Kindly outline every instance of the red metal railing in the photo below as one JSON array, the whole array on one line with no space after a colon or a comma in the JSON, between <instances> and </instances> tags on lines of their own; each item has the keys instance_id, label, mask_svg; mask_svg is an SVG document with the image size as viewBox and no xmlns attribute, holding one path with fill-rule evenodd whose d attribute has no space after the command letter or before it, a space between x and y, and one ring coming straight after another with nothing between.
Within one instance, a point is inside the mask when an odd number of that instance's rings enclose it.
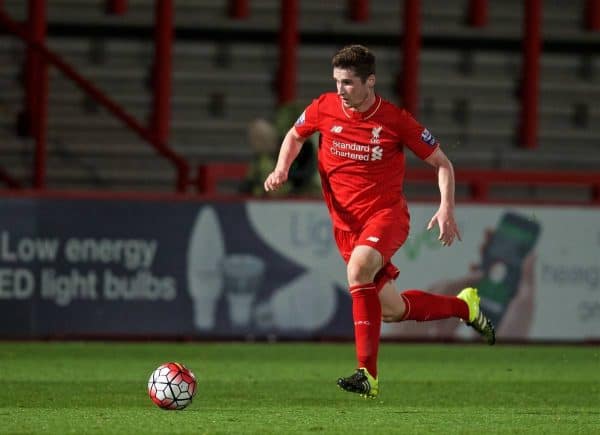
<instances>
[{"instance_id":1,"label":"red metal railing","mask_svg":"<svg viewBox=\"0 0 600 435\"><path fill-rule=\"evenodd\" d=\"M228 9L228 13L230 18L237 19L243 19L248 17L250 13L249 0L229 0Z\"/></svg>"},{"instance_id":2,"label":"red metal railing","mask_svg":"<svg viewBox=\"0 0 600 435\"><path fill-rule=\"evenodd\" d=\"M592 31L600 31L600 0L587 0L584 9L584 20L587 30Z\"/></svg>"},{"instance_id":3,"label":"red metal railing","mask_svg":"<svg viewBox=\"0 0 600 435\"><path fill-rule=\"evenodd\" d=\"M489 201L493 198L490 192L492 186L538 186L553 187L562 186L581 187L590 189L590 202L600 205L600 174L590 172L586 173L569 171L519 170L490 170L468 169L457 169L455 173L457 184L466 184L469 189L469 199L480 201ZM437 178L436 173L428 168L422 169L411 169L407 171L405 180L409 182L436 182Z\"/></svg>"},{"instance_id":4,"label":"red metal railing","mask_svg":"<svg viewBox=\"0 0 600 435\"><path fill-rule=\"evenodd\" d=\"M298 27L299 5L299 0L281 0L281 24L279 34L279 67L277 79L278 87L278 102L280 105L294 101L296 97L296 89L297 55L299 38Z\"/></svg>"},{"instance_id":5,"label":"red metal railing","mask_svg":"<svg viewBox=\"0 0 600 435\"><path fill-rule=\"evenodd\" d=\"M419 59L421 47L421 34L420 30L421 18L421 0L404 0L404 32L402 40L402 70L400 88L403 105L407 111L417 117L418 103L418 83Z\"/></svg>"},{"instance_id":6,"label":"red metal railing","mask_svg":"<svg viewBox=\"0 0 600 435\"><path fill-rule=\"evenodd\" d=\"M35 138L33 185L36 188L45 188L47 154L46 141L48 86L48 68L42 54L33 48L33 44L45 45L46 35L46 0L29 0L27 32L32 44L28 45L26 52L25 85L25 107L24 111L29 129L29 133Z\"/></svg>"},{"instance_id":7,"label":"red metal railing","mask_svg":"<svg viewBox=\"0 0 600 435\"><path fill-rule=\"evenodd\" d=\"M600 173L586 173L566 171L495 170L463 169L455 169L456 185L467 185L469 200L485 202L495 200L491 190L492 186L501 186L582 187L590 190L590 204L600 205ZM218 185L224 181L242 181L247 174L248 166L244 163L229 163L217 162L205 166L198 179L202 184L198 186L199 190L208 195L216 195L220 193ZM408 168L405 177L405 183L427 183L434 186L437 182L437 173L430 168Z\"/></svg>"},{"instance_id":8,"label":"red metal railing","mask_svg":"<svg viewBox=\"0 0 600 435\"><path fill-rule=\"evenodd\" d=\"M523 66L522 71L522 75L520 129L520 145L526 148L536 148L538 145L538 117L541 40L542 0L526 0L525 4L524 31L522 61Z\"/></svg>"},{"instance_id":9,"label":"red metal railing","mask_svg":"<svg viewBox=\"0 0 600 435\"><path fill-rule=\"evenodd\" d=\"M146 128L134 117L128 113L118 104L106 95L91 82L82 76L69 64L54 52L46 47L39 39L29 34L20 23L15 22L0 8L0 25L27 43L29 48L42 56L44 61L54 66L66 76L72 80L85 92L108 110L124 124L152 146L162 156L168 159L174 166L177 172L176 191L185 192L190 183L190 168L188 162L168 145L166 139L168 132L168 115L164 110L170 96L170 88L160 87L156 91L153 119L156 123L150 128ZM34 104L33 114L35 118L32 125L34 130L38 135L38 148L45 147L45 111L45 100L37 100ZM45 149L38 149L36 163L35 187L44 188L45 168ZM169 35L158 34L157 51L162 62L166 63L161 68L170 67L170 46L159 45L168 43ZM158 0L157 5L158 11L164 12L163 8L172 7L172 0ZM35 93L42 98L47 98L47 89L42 89ZM171 74L168 71L155 70L155 74ZM156 26L164 33L168 32L168 28L161 28L160 24ZM156 17L160 23L161 16Z\"/></svg>"},{"instance_id":10,"label":"red metal railing","mask_svg":"<svg viewBox=\"0 0 600 435\"><path fill-rule=\"evenodd\" d=\"M520 200L508 199L499 196L493 191L493 187L510 186L535 187L577 187L589 191L588 199L567 200L561 199L526 200L530 203L584 205L600 207L600 173L581 173L568 171L556 172L547 171L483 170L456 169L456 184L467 188L466 195L459 196L458 201L513 203ZM226 200L244 196L223 191L221 184L226 183L230 187L226 190L231 192L231 182L239 182L246 176L248 168L247 163L213 162L200 168L197 180L202 197ZM134 199L145 200L196 200L196 196L184 195L176 193L150 192L109 192L34 190L23 189L19 190L6 190L0 188L0 197L37 196L61 198ZM405 177L406 186L424 183L430 186L435 186L437 182L436 172L431 168L408 168ZM430 196L413 198L413 200L435 201L440 197L433 191Z\"/></svg>"},{"instance_id":11,"label":"red metal railing","mask_svg":"<svg viewBox=\"0 0 600 435\"><path fill-rule=\"evenodd\" d=\"M130 128L151 144L162 155L171 161L177 169L177 190L183 192L190 183L188 163L167 145L169 125L168 107L170 100L170 89L164 85L170 81L170 65L172 29L165 25L173 19L165 5L172 5L173 0L157 0L156 65L154 75L162 85L156 86L152 129L147 129L99 90L43 44L45 33L38 25L39 33L29 34L13 21L0 9L0 24L27 42L31 53L38 53L49 63L55 66ZM520 143L529 149L537 146L539 81L539 60L541 52L541 0L525 0L523 4L525 9L521 100L520 129ZM420 48L420 14L421 0L404 0L403 66L403 71L398 86L401 98L408 110L416 113L418 100L418 63ZM277 83L278 100L281 104L292 100L296 97L296 82L298 35L298 0L281 0L281 30L279 36L280 64ZM32 131L37 137L36 168L37 185L43 186L45 162L45 136L44 91L42 75L29 81L28 94ZM469 0L468 21L471 26L482 27L488 23L489 0ZM584 9L586 29L593 31L600 30L600 0L586 0ZM349 17L357 21L368 20L369 0L348 0ZM250 0L228 0L229 16L233 18L246 18L250 12ZM123 13L128 8L127 0L107 0L107 8L114 13ZM199 176L196 185L203 186L206 180L205 168L199 167L198 172ZM29 0L31 4L45 4L45 0ZM0 180L7 180L7 174L0 170ZM39 21L39 17L31 17L30 21ZM481 179L477 185L485 185ZM37 68L39 74L44 68ZM160 17L168 17L161 21Z\"/></svg>"},{"instance_id":12,"label":"red metal railing","mask_svg":"<svg viewBox=\"0 0 600 435\"><path fill-rule=\"evenodd\" d=\"M348 0L349 16L351 20L358 22L364 22L368 21L369 17L369 0Z\"/></svg>"},{"instance_id":13,"label":"red metal railing","mask_svg":"<svg viewBox=\"0 0 600 435\"><path fill-rule=\"evenodd\" d=\"M469 5L468 22L470 26L475 27L485 27L488 23L489 4L488 0L470 0Z\"/></svg>"},{"instance_id":14,"label":"red metal railing","mask_svg":"<svg viewBox=\"0 0 600 435\"><path fill-rule=\"evenodd\" d=\"M122 15L126 13L128 9L128 0L106 0L106 12L110 14L118 15Z\"/></svg>"},{"instance_id":15,"label":"red metal railing","mask_svg":"<svg viewBox=\"0 0 600 435\"><path fill-rule=\"evenodd\" d=\"M157 144L167 144L169 140L171 108L172 59L173 31L173 21L174 17L173 4L173 0L155 2L155 50L153 70L153 77L154 97L151 129L153 129L154 137Z\"/></svg>"},{"instance_id":16,"label":"red metal railing","mask_svg":"<svg viewBox=\"0 0 600 435\"><path fill-rule=\"evenodd\" d=\"M522 147L529 148L537 148L538 126L538 119L539 75L541 48L541 18L542 4L541 0L525 0L524 5L525 13L523 47L522 87L521 92L521 111L519 120L520 130L519 140ZM419 71L419 58L421 46L421 0L404 0L402 47L400 55L402 60L402 72L398 78L398 92L404 107L413 114L417 114L419 89L418 83ZM484 27L488 24L489 0L470 0L468 7L468 23L473 27ZM600 0L587 0L586 7L586 24L588 29L597 31L600 27ZM366 21L368 17L369 4L368 0L349 0L350 16L354 21ZM291 50L293 46L289 45L286 49ZM288 88L293 84L285 83ZM280 93L283 91L280 84Z\"/></svg>"},{"instance_id":17,"label":"red metal railing","mask_svg":"<svg viewBox=\"0 0 600 435\"><path fill-rule=\"evenodd\" d=\"M237 181L242 181L246 176L248 172L248 164L244 163L234 163L214 162L199 167L196 178L197 184L197 191L205 194L212 195L219 193L219 183L226 180Z\"/></svg>"},{"instance_id":18,"label":"red metal railing","mask_svg":"<svg viewBox=\"0 0 600 435\"><path fill-rule=\"evenodd\" d=\"M4 169L0 168L0 181L10 188L17 189L21 189L22 185L15 179L7 173Z\"/></svg>"}]
</instances>

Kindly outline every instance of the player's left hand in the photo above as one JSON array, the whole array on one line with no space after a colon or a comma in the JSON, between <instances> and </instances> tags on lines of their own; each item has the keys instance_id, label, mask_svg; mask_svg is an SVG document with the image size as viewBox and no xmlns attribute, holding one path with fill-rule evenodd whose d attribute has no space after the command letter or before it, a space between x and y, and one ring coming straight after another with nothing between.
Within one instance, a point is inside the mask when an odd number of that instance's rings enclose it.
<instances>
[{"instance_id":1,"label":"player's left hand","mask_svg":"<svg viewBox=\"0 0 600 435\"><path fill-rule=\"evenodd\" d=\"M460 241L462 241L460 233L454 217L453 211L444 207L440 207L429 222L427 229L430 230L437 224L439 226L440 234L438 238L443 246L451 246L456 237Z\"/></svg>"}]
</instances>

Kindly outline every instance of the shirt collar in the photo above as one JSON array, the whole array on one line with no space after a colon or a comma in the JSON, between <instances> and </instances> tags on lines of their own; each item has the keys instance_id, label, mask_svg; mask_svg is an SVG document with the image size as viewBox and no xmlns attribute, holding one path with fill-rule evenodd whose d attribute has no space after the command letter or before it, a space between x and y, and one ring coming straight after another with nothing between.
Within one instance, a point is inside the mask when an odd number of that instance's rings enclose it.
<instances>
[{"instance_id":1,"label":"shirt collar","mask_svg":"<svg viewBox=\"0 0 600 435\"><path fill-rule=\"evenodd\" d=\"M362 120L366 120L373 116L377 111L381 105L383 99L378 95L376 93L374 102L365 112L360 112L356 110L347 110L344 106L342 101L340 98L340 104L343 112L347 118L351 119Z\"/></svg>"}]
</instances>

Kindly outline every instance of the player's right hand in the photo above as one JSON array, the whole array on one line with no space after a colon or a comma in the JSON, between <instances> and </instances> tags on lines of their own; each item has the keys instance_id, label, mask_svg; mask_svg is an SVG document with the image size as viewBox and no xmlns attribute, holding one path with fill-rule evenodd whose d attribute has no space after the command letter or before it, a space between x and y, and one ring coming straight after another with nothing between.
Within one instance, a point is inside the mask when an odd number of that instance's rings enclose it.
<instances>
[{"instance_id":1,"label":"player's right hand","mask_svg":"<svg viewBox=\"0 0 600 435\"><path fill-rule=\"evenodd\" d=\"M264 183L264 188L267 192L276 190L287 181L287 172L280 170L276 169L268 175Z\"/></svg>"}]
</instances>

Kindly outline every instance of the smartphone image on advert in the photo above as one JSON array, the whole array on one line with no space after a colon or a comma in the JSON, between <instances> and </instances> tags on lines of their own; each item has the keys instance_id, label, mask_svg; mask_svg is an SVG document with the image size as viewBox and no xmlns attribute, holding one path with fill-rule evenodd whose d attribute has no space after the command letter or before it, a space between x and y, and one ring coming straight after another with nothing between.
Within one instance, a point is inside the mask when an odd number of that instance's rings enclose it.
<instances>
[{"instance_id":1,"label":"smartphone image on advert","mask_svg":"<svg viewBox=\"0 0 600 435\"><path fill-rule=\"evenodd\" d=\"M481 307L485 313L496 326L500 323L508 305L516 293L521 277L523 260L531 251L537 242L541 229L539 223L521 215L511 212L507 212L501 218L489 242L484 248L482 255L482 269L484 274L477 286L481 300Z\"/></svg>"}]
</instances>

